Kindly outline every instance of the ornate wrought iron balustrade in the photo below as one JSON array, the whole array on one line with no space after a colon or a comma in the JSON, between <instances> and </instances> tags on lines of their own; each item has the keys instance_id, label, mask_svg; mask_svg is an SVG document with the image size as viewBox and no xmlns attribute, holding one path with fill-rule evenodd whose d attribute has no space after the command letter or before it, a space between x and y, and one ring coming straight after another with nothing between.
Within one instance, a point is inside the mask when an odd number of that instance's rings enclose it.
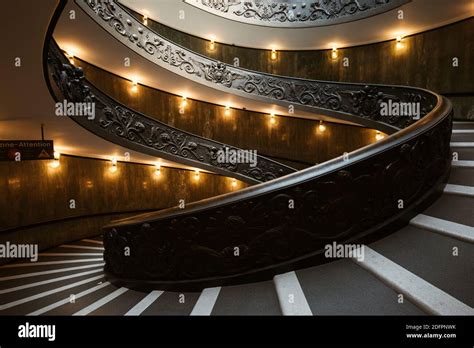
<instances>
[{"instance_id":1,"label":"ornate wrought iron balustrade","mask_svg":"<svg viewBox=\"0 0 474 348\"><path fill-rule=\"evenodd\" d=\"M235 67L197 54L168 40L145 26L118 3L114 0L75 0L78 5L95 21L118 40L145 58L162 67L186 78L225 92L254 99L286 106L294 105L296 109L320 113L372 127L388 133L401 129L416 121L416 119L402 115L383 118L380 114L380 106L382 102L409 103L420 103L421 118L436 105L436 98L426 90L401 86L366 85L302 79L266 74Z\"/></svg>"},{"instance_id":2,"label":"ornate wrought iron balustrade","mask_svg":"<svg viewBox=\"0 0 474 348\"><path fill-rule=\"evenodd\" d=\"M48 57L51 76L55 82L59 92L55 99L76 103L90 102L95 104L96 117L92 120L85 117L72 117L72 119L88 130L105 139L131 149L177 162L234 177L246 182L255 183L267 181L295 172L294 169L264 157L256 156L256 164L250 163L232 163L219 161L219 153L227 148L231 152L241 149L188 133L153 119L128 108L109 97L97 89L84 78L82 69L72 66L56 44L52 40Z\"/></svg>"},{"instance_id":3,"label":"ornate wrought iron balustrade","mask_svg":"<svg viewBox=\"0 0 474 348\"><path fill-rule=\"evenodd\" d=\"M283 1L267 0L183 0L187 3L207 12L214 14L227 19L249 24L264 26L279 27L307 27L324 26L349 22L380 14L398 7L410 2L410 0L326 0L322 1L290 0Z\"/></svg>"}]
</instances>

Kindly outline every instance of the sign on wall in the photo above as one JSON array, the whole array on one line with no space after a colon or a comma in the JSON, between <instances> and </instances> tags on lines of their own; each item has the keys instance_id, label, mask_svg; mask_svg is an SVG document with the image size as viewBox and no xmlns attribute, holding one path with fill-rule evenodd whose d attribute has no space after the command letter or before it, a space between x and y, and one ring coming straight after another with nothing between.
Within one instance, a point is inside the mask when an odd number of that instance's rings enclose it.
<instances>
[{"instance_id":1,"label":"sign on wall","mask_svg":"<svg viewBox=\"0 0 474 348\"><path fill-rule=\"evenodd\" d=\"M39 140L35 141L29 140L10 140L6 141L0 141L0 161L12 161L35 160L46 160L54 158L54 148L52 140Z\"/></svg>"}]
</instances>

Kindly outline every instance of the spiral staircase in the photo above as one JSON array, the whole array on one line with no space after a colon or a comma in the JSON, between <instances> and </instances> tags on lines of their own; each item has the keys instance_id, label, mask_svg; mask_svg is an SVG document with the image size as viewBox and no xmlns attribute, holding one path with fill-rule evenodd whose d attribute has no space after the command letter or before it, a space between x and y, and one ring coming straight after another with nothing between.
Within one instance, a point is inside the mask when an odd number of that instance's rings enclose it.
<instances>
[{"instance_id":1,"label":"spiral staircase","mask_svg":"<svg viewBox=\"0 0 474 348\"><path fill-rule=\"evenodd\" d=\"M73 66L53 39L45 44L44 73L54 100L97 103L98 115L94 120L75 118L78 124L97 136L130 149L232 177L252 184L250 188L186 205L185 209L175 207L117 221L104 227L103 234L62 245L41 253L37 263L14 262L0 267L0 315L356 315L474 315L474 295L474 122L452 122L452 105L447 99L433 92L412 87L346 83L298 79L255 72L223 64L180 47L142 25L126 8L113 1L77 1L76 4L115 39L160 67L208 87L260 102L274 103L284 107L294 105L299 110L372 127L390 135L385 139L330 161L299 171L268 158L259 157L257 169L245 165L231 166L216 162L216 152L225 148L238 148L177 129L123 105L90 83L80 68ZM421 120L405 117L382 118L379 113L380 104L388 101L421 103ZM345 244L363 244L364 259L328 260L324 255L325 245L335 242ZM123 255L124 248L131 248L131 255ZM177 148L174 139L185 139ZM295 202L295 208L288 208L289 201ZM233 252L237 246L240 252L237 258Z\"/></svg>"}]
</instances>

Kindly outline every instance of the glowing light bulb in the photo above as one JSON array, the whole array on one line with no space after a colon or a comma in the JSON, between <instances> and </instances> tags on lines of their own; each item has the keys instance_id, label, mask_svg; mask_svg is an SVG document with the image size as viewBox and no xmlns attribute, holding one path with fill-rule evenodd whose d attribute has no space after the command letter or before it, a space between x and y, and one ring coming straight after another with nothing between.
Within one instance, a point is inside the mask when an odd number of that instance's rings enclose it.
<instances>
[{"instance_id":1,"label":"glowing light bulb","mask_svg":"<svg viewBox=\"0 0 474 348\"><path fill-rule=\"evenodd\" d=\"M211 39L209 43L209 49L210 51L214 51L215 49L215 43L214 39Z\"/></svg>"},{"instance_id":2,"label":"glowing light bulb","mask_svg":"<svg viewBox=\"0 0 474 348\"><path fill-rule=\"evenodd\" d=\"M335 46L334 48L333 46L331 54L331 58L334 60L338 58L338 50Z\"/></svg>"},{"instance_id":3,"label":"glowing light bulb","mask_svg":"<svg viewBox=\"0 0 474 348\"><path fill-rule=\"evenodd\" d=\"M116 158L112 158L111 161L111 167L110 165L109 170L111 173L115 173L116 172L118 168L117 167L117 160Z\"/></svg>"},{"instance_id":4,"label":"glowing light bulb","mask_svg":"<svg viewBox=\"0 0 474 348\"><path fill-rule=\"evenodd\" d=\"M275 115L276 114L272 113L270 115L270 121L269 119L270 125L274 125L276 124L276 120Z\"/></svg>"},{"instance_id":5,"label":"glowing light bulb","mask_svg":"<svg viewBox=\"0 0 474 348\"><path fill-rule=\"evenodd\" d=\"M54 151L54 158L55 160L59 160L61 155L60 152L56 151Z\"/></svg>"},{"instance_id":6,"label":"glowing light bulb","mask_svg":"<svg viewBox=\"0 0 474 348\"><path fill-rule=\"evenodd\" d=\"M200 176L200 174L199 170L195 170L195 172L194 176L195 180L199 180Z\"/></svg>"},{"instance_id":7,"label":"glowing light bulb","mask_svg":"<svg viewBox=\"0 0 474 348\"><path fill-rule=\"evenodd\" d=\"M231 112L230 107L231 106L225 106L225 110L224 112L225 116L229 116Z\"/></svg>"},{"instance_id":8,"label":"glowing light bulb","mask_svg":"<svg viewBox=\"0 0 474 348\"><path fill-rule=\"evenodd\" d=\"M155 167L155 174L156 176L160 176L161 174L161 168L160 164L156 164Z\"/></svg>"},{"instance_id":9,"label":"glowing light bulb","mask_svg":"<svg viewBox=\"0 0 474 348\"><path fill-rule=\"evenodd\" d=\"M134 94L135 93L138 91L138 81L136 80L132 80L132 85L131 90Z\"/></svg>"},{"instance_id":10,"label":"glowing light bulb","mask_svg":"<svg viewBox=\"0 0 474 348\"><path fill-rule=\"evenodd\" d=\"M377 130L376 135L375 137L377 141L384 139L385 136L379 131L378 132Z\"/></svg>"},{"instance_id":11,"label":"glowing light bulb","mask_svg":"<svg viewBox=\"0 0 474 348\"><path fill-rule=\"evenodd\" d=\"M236 179L232 179L231 185L234 189L237 185Z\"/></svg>"},{"instance_id":12,"label":"glowing light bulb","mask_svg":"<svg viewBox=\"0 0 474 348\"><path fill-rule=\"evenodd\" d=\"M400 35L396 37L396 48L398 49L402 49L404 47L403 40L403 36Z\"/></svg>"},{"instance_id":13,"label":"glowing light bulb","mask_svg":"<svg viewBox=\"0 0 474 348\"><path fill-rule=\"evenodd\" d=\"M277 60L277 53L275 49L272 49L271 54L271 60Z\"/></svg>"},{"instance_id":14,"label":"glowing light bulb","mask_svg":"<svg viewBox=\"0 0 474 348\"><path fill-rule=\"evenodd\" d=\"M149 16L145 15L143 17L143 23L144 25L148 25L148 17Z\"/></svg>"},{"instance_id":15,"label":"glowing light bulb","mask_svg":"<svg viewBox=\"0 0 474 348\"><path fill-rule=\"evenodd\" d=\"M318 128L320 132L325 132L326 128L326 126L324 125L322 120L320 120L320 124L319 124Z\"/></svg>"},{"instance_id":16,"label":"glowing light bulb","mask_svg":"<svg viewBox=\"0 0 474 348\"><path fill-rule=\"evenodd\" d=\"M182 96L182 99L180 104L181 108L185 108L187 106L188 102L187 103L187 98L186 96Z\"/></svg>"}]
</instances>

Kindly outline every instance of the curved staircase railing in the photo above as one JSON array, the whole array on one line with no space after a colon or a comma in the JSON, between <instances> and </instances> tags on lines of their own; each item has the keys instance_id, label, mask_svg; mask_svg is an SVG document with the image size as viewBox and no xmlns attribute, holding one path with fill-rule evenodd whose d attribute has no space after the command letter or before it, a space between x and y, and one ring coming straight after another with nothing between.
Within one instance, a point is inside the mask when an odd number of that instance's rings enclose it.
<instances>
[{"instance_id":1,"label":"curved staircase railing","mask_svg":"<svg viewBox=\"0 0 474 348\"><path fill-rule=\"evenodd\" d=\"M292 105L297 109L314 113L319 113L367 126L390 134L413 123L416 119L403 116L382 117L380 113L380 104L389 101L399 103L421 103L420 115L423 116L436 105L436 98L429 92L419 89L400 86L368 85L311 80L266 74L237 67L217 61L191 51L170 41L144 25L115 0L75 0L75 3L97 23L119 41L141 56L159 66L176 74L218 90L244 97L285 106Z\"/></svg>"},{"instance_id":2,"label":"curved staircase railing","mask_svg":"<svg viewBox=\"0 0 474 348\"><path fill-rule=\"evenodd\" d=\"M322 26L345 23L381 14L394 9L411 1L412 0L351 0L341 1L337 0L315 1L300 0L270 1L265 1L213 0L182 0L185 2L202 10L221 17L239 22L263 26L276 27L287 27L294 28Z\"/></svg>"},{"instance_id":3,"label":"curved staircase railing","mask_svg":"<svg viewBox=\"0 0 474 348\"><path fill-rule=\"evenodd\" d=\"M100 91L85 79L81 68L72 66L54 41L51 41L48 59L50 74L57 87L56 100L71 103L91 103L89 107L94 107L95 117L70 117L75 121L88 130L105 139L128 148L144 153L229 176L234 177L249 183L257 183L271 180L296 171L294 169L254 153L241 152L244 159L249 161L221 161L222 154L243 151L240 149L205 138L180 130L130 109L114 100Z\"/></svg>"},{"instance_id":4,"label":"curved staircase railing","mask_svg":"<svg viewBox=\"0 0 474 348\"><path fill-rule=\"evenodd\" d=\"M123 282L159 285L164 288L200 288L211 285L258 280L298 267L324 261L324 247L328 242L349 243L362 242L389 232L402 225L438 197L449 174L451 160L449 147L452 124L452 105L447 99L427 90L409 87L355 84L304 80L258 73L223 65L162 40L128 18L112 0L86 0L93 5L97 16L119 36L165 63L204 83L235 91L272 100L294 103L312 110L388 130L393 134L383 140L322 164L235 192L190 204L184 210L177 207L121 220L104 227L105 270L109 278ZM90 96L83 88L84 80L79 72L66 64L60 68L55 82L70 84L64 90L69 97L81 100ZM381 107L387 103L419 103L419 118L403 116L381 116ZM144 34L136 37L130 28ZM147 124L143 123L142 130L149 132Z\"/></svg>"}]
</instances>

